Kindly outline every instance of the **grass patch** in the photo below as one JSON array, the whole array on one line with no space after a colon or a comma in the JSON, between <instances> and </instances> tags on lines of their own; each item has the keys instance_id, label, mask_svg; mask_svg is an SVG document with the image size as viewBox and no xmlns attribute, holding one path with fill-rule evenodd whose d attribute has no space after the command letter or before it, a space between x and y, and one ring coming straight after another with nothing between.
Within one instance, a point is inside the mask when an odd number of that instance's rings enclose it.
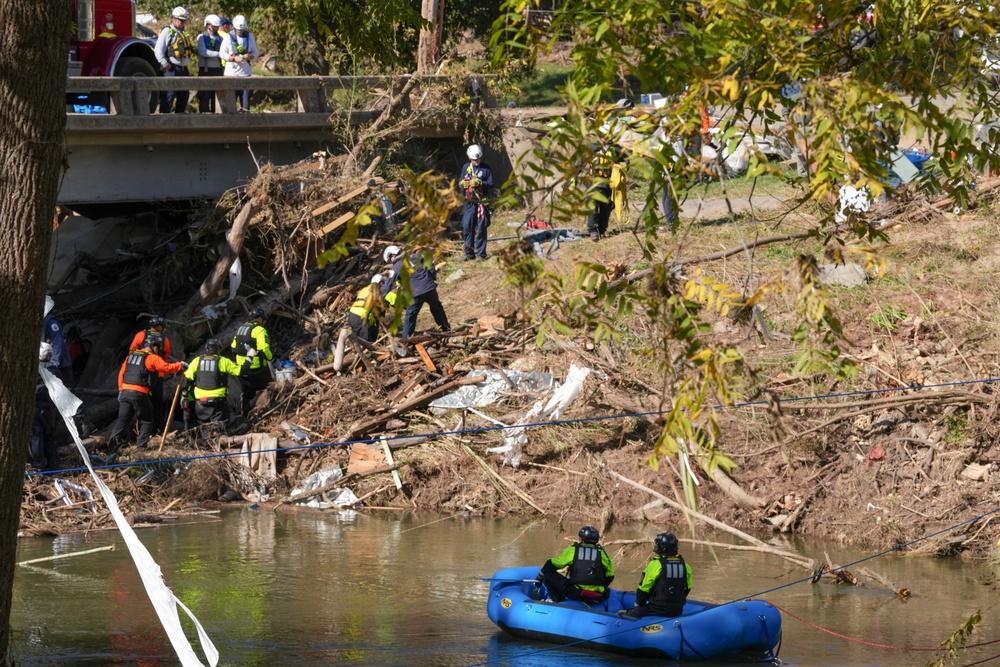
<instances>
[{"instance_id":1,"label":"grass patch","mask_svg":"<svg viewBox=\"0 0 1000 667\"><path fill-rule=\"evenodd\" d=\"M533 76L517 83L521 93L502 101L502 106L506 106L506 102L513 101L519 106L558 106L563 104L557 89L564 86L568 77L576 67L574 65L542 64L537 67Z\"/></svg>"}]
</instances>

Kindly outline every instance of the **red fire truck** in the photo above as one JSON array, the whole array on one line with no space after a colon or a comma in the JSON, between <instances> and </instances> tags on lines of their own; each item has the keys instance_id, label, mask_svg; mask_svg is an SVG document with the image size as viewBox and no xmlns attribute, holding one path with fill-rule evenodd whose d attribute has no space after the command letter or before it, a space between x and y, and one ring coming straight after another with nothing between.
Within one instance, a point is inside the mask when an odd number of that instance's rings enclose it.
<instances>
[{"instance_id":1,"label":"red fire truck","mask_svg":"<svg viewBox=\"0 0 1000 667\"><path fill-rule=\"evenodd\" d=\"M74 22L76 30L71 39L68 66L68 76L159 76L160 68L154 54L153 43L133 36L136 29L136 13L135 0L74 0ZM103 101L106 107L106 96L91 95L71 101L72 104L87 103L99 105Z\"/></svg>"}]
</instances>

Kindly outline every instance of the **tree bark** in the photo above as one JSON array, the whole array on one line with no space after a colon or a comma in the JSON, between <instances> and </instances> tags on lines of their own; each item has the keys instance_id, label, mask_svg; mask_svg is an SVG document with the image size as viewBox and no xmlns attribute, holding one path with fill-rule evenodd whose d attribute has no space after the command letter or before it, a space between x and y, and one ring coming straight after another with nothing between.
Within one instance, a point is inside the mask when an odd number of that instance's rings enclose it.
<instances>
[{"instance_id":1,"label":"tree bark","mask_svg":"<svg viewBox=\"0 0 1000 667\"><path fill-rule=\"evenodd\" d=\"M0 43L0 237L0 290L6 314L0 321L0 665L8 665L13 578L16 563L17 531L34 400L33 388L36 383L38 346L42 328L42 309L47 277L45 270L58 191L58 182L64 158L65 84L69 34L72 12L72 0L46 0L42 2L0 0L0 24L5 28Z\"/></svg>"}]
</instances>

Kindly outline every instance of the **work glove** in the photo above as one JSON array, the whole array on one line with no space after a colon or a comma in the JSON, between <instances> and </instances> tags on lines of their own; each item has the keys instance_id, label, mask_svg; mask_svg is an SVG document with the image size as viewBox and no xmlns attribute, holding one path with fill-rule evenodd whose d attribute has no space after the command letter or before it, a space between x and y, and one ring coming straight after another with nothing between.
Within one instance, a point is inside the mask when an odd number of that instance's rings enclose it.
<instances>
[{"instance_id":1,"label":"work glove","mask_svg":"<svg viewBox=\"0 0 1000 667\"><path fill-rule=\"evenodd\" d=\"M472 188L473 187L478 187L482 185L483 183L484 182L480 179L476 178L471 181Z\"/></svg>"},{"instance_id":2,"label":"work glove","mask_svg":"<svg viewBox=\"0 0 1000 667\"><path fill-rule=\"evenodd\" d=\"M179 362L181 363L182 370L186 370L185 371L189 368L189 366L188 362L183 361Z\"/></svg>"},{"instance_id":3,"label":"work glove","mask_svg":"<svg viewBox=\"0 0 1000 667\"><path fill-rule=\"evenodd\" d=\"M257 350L253 348L249 348L247 351L246 355L247 359L253 359L257 354Z\"/></svg>"}]
</instances>

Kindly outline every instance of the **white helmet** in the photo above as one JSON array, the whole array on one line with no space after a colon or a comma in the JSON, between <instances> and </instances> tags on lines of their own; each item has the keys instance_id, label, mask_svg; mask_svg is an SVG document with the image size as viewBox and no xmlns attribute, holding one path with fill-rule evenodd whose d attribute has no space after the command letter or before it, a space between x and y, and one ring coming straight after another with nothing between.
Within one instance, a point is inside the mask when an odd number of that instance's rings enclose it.
<instances>
[{"instance_id":1,"label":"white helmet","mask_svg":"<svg viewBox=\"0 0 1000 667\"><path fill-rule=\"evenodd\" d=\"M383 254L383 258L385 262L390 262L392 257L399 255L401 251L399 247L395 245L389 245L385 250Z\"/></svg>"},{"instance_id":2,"label":"white helmet","mask_svg":"<svg viewBox=\"0 0 1000 667\"><path fill-rule=\"evenodd\" d=\"M172 14L172 18L180 19L186 21L190 18L187 10L180 6L178 6L173 9Z\"/></svg>"},{"instance_id":3,"label":"white helmet","mask_svg":"<svg viewBox=\"0 0 1000 667\"><path fill-rule=\"evenodd\" d=\"M247 20L244 15L236 15L232 22L233 28L239 30L246 30L248 26Z\"/></svg>"},{"instance_id":4,"label":"white helmet","mask_svg":"<svg viewBox=\"0 0 1000 667\"><path fill-rule=\"evenodd\" d=\"M204 25L211 25L215 27L221 27L222 24L219 16L215 14L210 14L205 17Z\"/></svg>"},{"instance_id":5,"label":"white helmet","mask_svg":"<svg viewBox=\"0 0 1000 667\"><path fill-rule=\"evenodd\" d=\"M44 341L40 343L39 354L39 362L46 362L50 360L54 354L54 350L53 346L49 343Z\"/></svg>"},{"instance_id":6,"label":"white helmet","mask_svg":"<svg viewBox=\"0 0 1000 667\"><path fill-rule=\"evenodd\" d=\"M480 146L476 144L471 144L467 149L467 155L470 160L481 159L483 155L483 152Z\"/></svg>"},{"instance_id":7,"label":"white helmet","mask_svg":"<svg viewBox=\"0 0 1000 667\"><path fill-rule=\"evenodd\" d=\"M376 273L371 279L371 284L380 284L384 281L384 276L380 273Z\"/></svg>"}]
</instances>

